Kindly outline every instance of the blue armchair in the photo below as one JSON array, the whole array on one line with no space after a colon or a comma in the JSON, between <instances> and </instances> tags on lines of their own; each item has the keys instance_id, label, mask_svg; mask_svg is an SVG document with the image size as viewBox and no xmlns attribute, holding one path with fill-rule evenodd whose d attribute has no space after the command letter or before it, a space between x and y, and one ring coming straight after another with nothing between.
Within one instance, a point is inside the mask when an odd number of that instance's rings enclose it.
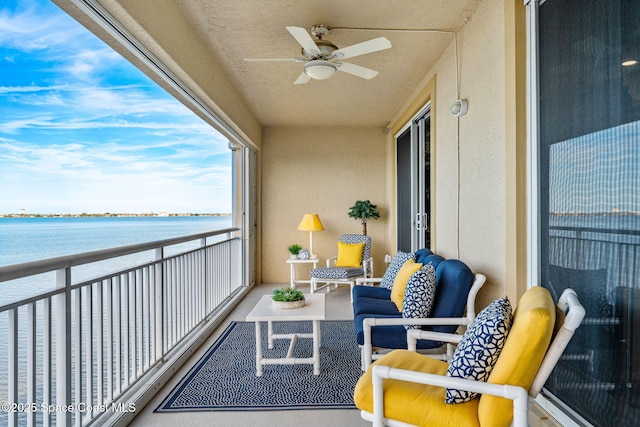
<instances>
[{"instance_id":1,"label":"blue armchair","mask_svg":"<svg viewBox=\"0 0 640 427\"><path fill-rule=\"evenodd\" d=\"M356 339L362 350L362 369L366 369L372 361L392 349L407 349L407 329L404 325L417 325L420 329L449 334L453 333L462 325L469 325L475 319L475 297L487 279L481 274L474 274L466 264L456 259L443 260L439 255L429 254L420 259L421 263L435 265L436 287L434 302L429 318L405 318L394 302L390 298L391 290L382 287L356 286L353 290L353 303ZM417 344L417 349L422 350L437 349L445 345L441 340L420 340ZM357 283L366 284L369 279L359 279ZM380 282L379 278L371 281Z\"/></svg>"}]
</instances>

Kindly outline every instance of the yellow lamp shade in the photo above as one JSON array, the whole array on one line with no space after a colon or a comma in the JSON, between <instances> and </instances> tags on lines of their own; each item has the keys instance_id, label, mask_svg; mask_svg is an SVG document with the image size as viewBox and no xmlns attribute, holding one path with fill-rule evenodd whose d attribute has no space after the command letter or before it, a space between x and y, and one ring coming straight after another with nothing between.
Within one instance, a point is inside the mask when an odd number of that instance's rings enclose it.
<instances>
[{"instance_id":1,"label":"yellow lamp shade","mask_svg":"<svg viewBox=\"0 0 640 427\"><path fill-rule=\"evenodd\" d=\"M324 228L317 213L309 213L304 215L303 219L302 219L297 228L297 230L302 231L308 231L310 238L310 258L314 259L318 257L313 253L313 244L312 233L316 231L324 231Z\"/></svg>"},{"instance_id":2,"label":"yellow lamp shade","mask_svg":"<svg viewBox=\"0 0 640 427\"><path fill-rule=\"evenodd\" d=\"M324 228L319 217L317 213L309 213L304 215L303 219L302 219L297 228L297 230L302 231L311 231L309 232L318 231L323 231Z\"/></svg>"}]
</instances>

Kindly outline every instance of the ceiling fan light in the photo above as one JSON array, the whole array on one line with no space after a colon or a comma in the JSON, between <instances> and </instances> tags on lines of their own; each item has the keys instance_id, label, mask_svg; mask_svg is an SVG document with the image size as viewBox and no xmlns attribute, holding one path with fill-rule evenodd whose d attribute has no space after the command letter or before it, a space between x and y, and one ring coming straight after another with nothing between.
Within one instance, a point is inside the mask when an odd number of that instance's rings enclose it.
<instances>
[{"instance_id":1,"label":"ceiling fan light","mask_svg":"<svg viewBox=\"0 0 640 427\"><path fill-rule=\"evenodd\" d=\"M317 80L323 80L328 78L332 76L337 70L336 65L331 62L324 60L315 60L307 63L304 67L304 73L310 77Z\"/></svg>"}]
</instances>

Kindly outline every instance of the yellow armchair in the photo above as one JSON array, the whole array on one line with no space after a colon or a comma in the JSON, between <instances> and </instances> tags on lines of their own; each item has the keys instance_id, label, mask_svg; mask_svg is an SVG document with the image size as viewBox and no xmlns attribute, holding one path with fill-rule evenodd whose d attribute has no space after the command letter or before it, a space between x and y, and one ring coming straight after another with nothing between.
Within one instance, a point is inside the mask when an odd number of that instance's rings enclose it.
<instances>
[{"instance_id":1,"label":"yellow armchair","mask_svg":"<svg viewBox=\"0 0 640 427\"><path fill-rule=\"evenodd\" d=\"M383 357L370 366L358 382L354 391L354 400L364 419L371 421L375 427L387 426L489 426L496 427L509 425L526 427L529 406L539 392L585 314L584 310L573 290L567 289L562 295L556 308L548 291L538 286L529 289L518 302L508 335L486 382L451 377L446 375L449 364L409 350L396 350ZM465 403L449 404L445 402L447 388L481 393ZM421 340L431 332L415 330L408 335L420 335ZM460 342L460 336L452 336L454 342ZM437 339L446 339L441 332ZM563 314L556 317L556 309Z\"/></svg>"}]
</instances>

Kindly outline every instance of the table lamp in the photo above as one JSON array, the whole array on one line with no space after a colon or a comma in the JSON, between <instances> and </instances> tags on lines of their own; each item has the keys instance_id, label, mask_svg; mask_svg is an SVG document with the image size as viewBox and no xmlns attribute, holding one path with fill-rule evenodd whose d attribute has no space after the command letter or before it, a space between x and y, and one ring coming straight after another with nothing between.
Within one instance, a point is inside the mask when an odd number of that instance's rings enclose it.
<instances>
[{"instance_id":1,"label":"table lamp","mask_svg":"<svg viewBox=\"0 0 640 427\"><path fill-rule=\"evenodd\" d=\"M313 246L312 233L316 231L323 231L324 228L317 213L306 213L296 229L302 231L309 231L310 239L310 248L309 246L310 258L314 259L318 257L313 253Z\"/></svg>"}]
</instances>

